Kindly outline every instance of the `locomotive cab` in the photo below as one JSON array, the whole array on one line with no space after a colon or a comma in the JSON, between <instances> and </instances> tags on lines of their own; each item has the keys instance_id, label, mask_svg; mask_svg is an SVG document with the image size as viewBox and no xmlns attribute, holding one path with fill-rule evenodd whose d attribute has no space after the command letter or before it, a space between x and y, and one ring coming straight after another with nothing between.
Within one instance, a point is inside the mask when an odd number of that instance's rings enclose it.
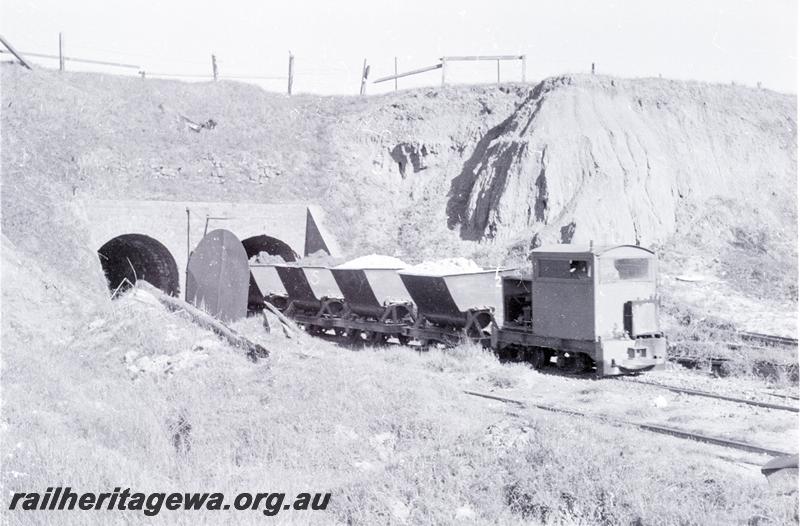
<instances>
[{"instance_id":1,"label":"locomotive cab","mask_svg":"<svg viewBox=\"0 0 800 526\"><path fill-rule=\"evenodd\" d=\"M536 367L548 365L554 356L559 366L585 370L594 367L599 376L635 373L663 367L666 357L666 342L659 325L656 292L656 256L652 251L637 246L585 247L564 244L540 247L532 252L532 275L528 278L519 277L507 278L503 282L504 314L503 327L496 330L495 344L499 350L511 345Z\"/></svg>"}]
</instances>

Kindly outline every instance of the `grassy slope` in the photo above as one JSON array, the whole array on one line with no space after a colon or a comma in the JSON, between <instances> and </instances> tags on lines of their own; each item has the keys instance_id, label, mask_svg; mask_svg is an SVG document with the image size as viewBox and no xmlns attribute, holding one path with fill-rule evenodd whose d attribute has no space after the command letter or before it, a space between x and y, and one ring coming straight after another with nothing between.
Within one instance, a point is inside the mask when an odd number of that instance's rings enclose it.
<instances>
[{"instance_id":1,"label":"grassy slope","mask_svg":"<svg viewBox=\"0 0 800 526\"><path fill-rule=\"evenodd\" d=\"M794 499L773 496L757 471L714 460L711 449L570 418L517 410L460 394L465 377L488 377L491 384L506 385L503 370L492 357L473 347L422 355L398 348L352 352L312 338L291 344L278 335L266 336L255 319L243 322L237 327L275 351L271 358L256 365L182 318L128 298L114 304L86 302L80 294L47 286L49 278L4 239L3 254L3 452L3 495L58 484L97 491L123 485L146 491L333 491L331 511L306 515L284 511L283 521L366 524L415 522L550 523L728 524L754 520L783 525L796 513ZM122 523L138 515L100 512L93 514L7 514L8 523ZM215 524L221 520L254 523L264 520L258 511L201 515L161 513L160 523ZM173 374L131 372L143 357L171 356L176 364ZM34 303L22 300L21 287L33 294ZM40 326L59 321L46 333Z\"/></svg>"},{"instance_id":2,"label":"grassy slope","mask_svg":"<svg viewBox=\"0 0 800 526\"><path fill-rule=\"evenodd\" d=\"M449 88L445 93L417 91L366 98L301 95L290 98L238 83L180 83L79 73L29 72L10 66L1 68L3 87L4 184L23 179L26 188L10 188L2 203L8 208L36 182L35 194L52 185L60 200L83 196L220 200L244 199L259 202L311 201L325 204L332 226L347 248L357 251L379 247L397 250L398 218L404 214L423 213L414 226L430 223L433 211L412 201L445 192L447 181L439 181L437 168L415 172L410 166L405 180L390 157L387 145L428 138L440 138L442 163L457 162L486 129L504 117L521 97L516 90L495 87ZM217 125L198 134L188 128L181 115L201 123L213 118ZM19 244L16 225L7 225ZM354 217L359 228L352 229Z\"/></svg>"},{"instance_id":3,"label":"grassy slope","mask_svg":"<svg viewBox=\"0 0 800 526\"><path fill-rule=\"evenodd\" d=\"M524 264L530 239L508 246L463 241L448 225L446 211L452 179L460 174L482 138L512 116L536 88L531 85L483 86L418 89L371 97L282 96L238 83L185 83L76 73L32 72L5 65L2 73L3 227L13 243L44 263L64 269L94 287L101 282L94 264L94 247L87 247L74 211L82 196L245 200L262 202L315 201L324 204L334 232L353 256L373 252L391 253L413 262L456 254L474 257L484 264ZM796 335L797 265L795 188L781 188L770 205L768 193L756 188L759 201L722 200L683 205L678 211L676 236L658 247L665 273L663 282L668 312L677 312L676 319L718 317L750 330L767 330L762 320L769 320L769 332ZM642 132L653 143L676 153L691 148L691 133L708 133L695 114L705 100L726 123L734 103L761 143L796 135L792 116L782 128L774 119L795 102L788 96L749 89L652 80L624 81L613 103L641 93L675 106L676 120L685 119L687 129L658 135L658 129ZM553 142L572 133L556 126L578 126L558 121L559 108L570 101L574 90L590 103L594 92L609 120L617 113L606 99L610 80L576 77L575 86L559 88L544 101L549 119L539 139ZM681 284L673 279L687 267L695 267L721 283L709 287ZM693 172L684 154L659 159L664 166ZM197 133L190 130L180 115L201 123L213 118L217 127ZM403 144L416 160L400 172L396 147ZM742 138L721 133L716 148L734 148ZM752 163L760 178L769 177L770 160ZM598 121L590 119L586 133L598 135ZM573 154L550 163L571 166ZM792 145L784 146L786 159L797 157ZM652 121L660 126L666 118L656 111ZM780 145L773 145L771 160L780 157ZM726 297L742 299L734 309ZM775 181L786 180L782 170Z\"/></svg>"},{"instance_id":4,"label":"grassy slope","mask_svg":"<svg viewBox=\"0 0 800 526\"><path fill-rule=\"evenodd\" d=\"M434 353L421 357L396 351L353 353L310 340L295 348L276 336L263 342L277 351L273 359L256 366L183 320L135 303L108 304L93 249L86 244L71 193L160 198L181 189L182 197L233 198L245 192L254 199L279 200L306 194L336 200L360 199L358 207L376 223L382 210L370 206L358 171L346 173L341 186L319 188L320 174L334 174L339 157L324 138L342 121L370 128L370 100L299 97L291 101L236 84L193 85L153 82L140 89L129 80L72 74L63 79L45 71L23 79L3 70L3 159L2 340L3 452L2 480L5 491L40 489L58 482L100 491L122 483L144 490L334 490L334 517L341 522L454 521L456 514L482 522L558 521L672 523L732 523L763 516L767 522L784 523L796 512L793 502L771 496L758 472L711 461L698 448L680 465L672 461L685 453L684 444L647 436L644 450L637 434L557 417L514 413L459 395L460 379L497 366L492 358L468 349L454 355ZM518 100L518 94L477 87L467 102L444 101L466 123L456 140L468 144ZM133 378L124 355L133 349L143 356L201 356L198 364L169 376L141 374ZM401 189L423 200L437 200L441 184L428 180L433 167L402 179ZM440 231L413 231L430 220L430 210L412 206L405 211L411 243L429 243ZM193 134L178 120L177 112L199 121L213 118L221 123L210 133ZM190 424L191 449L176 451L173 438L181 420ZM355 236L355 244L377 248L396 230ZM444 122L408 125L406 134L440 135ZM122 522L117 515L99 514L97 522ZM393 120L405 114L401 99L391 111ZM442 103L419 91L422 106ZM371 159L351 157L353 165L367 168ZM262 337L259 328L245 325L241 329ZM82 524L84 515L58 516ZM312 519L329 524L331 514L321 514ZM461 246L452 240L442 244L446 251ZM55 518L26 515L44 523ZM293 184L271 184L283 176ZM290 150L279 146L288 143L303 145ZM237 514L228 519L252 521Z\"/></svg>"}]
</instances>

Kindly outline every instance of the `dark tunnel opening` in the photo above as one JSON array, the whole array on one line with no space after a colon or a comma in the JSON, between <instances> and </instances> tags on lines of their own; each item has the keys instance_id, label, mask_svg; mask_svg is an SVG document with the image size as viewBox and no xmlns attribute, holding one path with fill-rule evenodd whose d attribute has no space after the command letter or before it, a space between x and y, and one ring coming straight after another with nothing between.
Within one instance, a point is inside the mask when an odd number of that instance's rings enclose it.
<instances>
[{"instance_id":1,"label":"dark tunnel opening","mask_svg":"<svg viewBox=\"0 0 800 526\"><path fill-rule=\"evenodd\" d=\"M130 285L124 280L134 284L137 279L145 280L166 293L173 296L178 296L180 289L180 282L179 273L175 260L167 248L160 242L148 236L140 234L126 234L114 238L103 245L98 251L100 261L111 291L128 289Z\"/></svg>"},{"instance_id":2,"label":"dark tunnel opening","mask_svg":"<svg viewBox=\"0 0 800 526\"><path fill-rule=\"evenodd\" d=\"M265 235L258 235L243 240L242 243L247 254L248 260L262 252L281 257L284 261L289 262L296 261L299 257L288 244L276 238ZM253 312L258 312L263 308L264 298L255 281L251 272L248 299L248 311Z\"/></svg>"}]
</instances>

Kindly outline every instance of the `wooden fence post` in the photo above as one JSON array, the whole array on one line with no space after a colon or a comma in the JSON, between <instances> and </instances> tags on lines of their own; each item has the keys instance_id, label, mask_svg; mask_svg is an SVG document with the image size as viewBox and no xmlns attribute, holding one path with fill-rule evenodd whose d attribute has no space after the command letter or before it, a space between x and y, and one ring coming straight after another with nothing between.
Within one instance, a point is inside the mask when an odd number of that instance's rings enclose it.
<instances>
[{"instance_id":1,"label":"wooden fence post","mask_svg":"<svg viewBox=\"0 0 800 526\"><path fill-rule=\"evenodd\" d=\"M33 69L31 66L20 53L20 52L15 49L13 45L9 42L0 34L0 44L2 44L23 66L28 69Z\"/></svg>"},{"instance_id":2,"label":"wooden fence post","mask_svg":"<svg viewBox=\"0 0 800 526\"><path fill-rule=\"evenodd\" d=\"M522 70L521 74L522 78L522 82L525 83L526 81L526 65L527 59L526 55L522 55L521 59L522 63Z\"/></svg>"},{"instance_id":3,"label":"wooden fence post","mask_svg":"<svg viewBox=\"0 0 800 526\"><path fill-rule=\"evenodd\" d=\"M214 54L211 55L213 77L214 81L218 81L218 70L217 65L216 58Z\"/></svg>"},{"instance_id":4,"label":"wooden fence post","mask_svg":"<svg viewBox=\"0 0 800 526\"><path fill-rule=\"evenodd\" d=\"M292 96L293 78L294 60L294 56L290 51L289 55L288 74L288 85L287 92L288 90L288 95Z\"/></svg>"},{"instance_id":5,"label":"wooden fence post","mask_svg":"<svg viewBox=\"0 0 800 526\"><path fill-rule=\"evenodd\" d=\"M595 64L596 63L592 62L591 67L591 74L594 75L595 73Z\"/></svg>"},{"instance_id":6,"label":"wooden fence post","mask_svg":"<svg viewBox=\"0 0 800 526\"><path fill-rule=\"evenodd\" d=\"M367 59L365 58L363 63L361 83L360 91L360 95L365 95L366 91L366 84L370 68L367 64Z\"/></svg>"},{"instance_id":7,"label":"wooden fence post","mask_svg":"<svg viewBox=\"0 0 800 526\"><path fill-rule=\"evenodd\" d=\"M501 81L500 72L500 62L499 58L496 62L497 66L497 82L499 85Z\"/></svg>"},{"instance_id":8,"label":"wooden fence post","mask_svg":"<svg viewBox=\"0 0 800 526\"><path fill-rule=\"evenodd\" d=\"M59 31L59 71L63 72L65 69L64 42L63 33Z\"/></svg>"},{"instance_id":9,"label":"wooden fence post","mask_svg":"<svg viewBox=\"0 0 800 526\"><path fill-rule=\"evenodd\" d=\"M445 58L441 58L442 80L442 86L444 87L446 83L446 69L447 63Z\"/></svg>"},{"instance_id":10,"label":"wooden fence post","mask_svg":"<svg viewBox=\"0 0 800 526\"><path fill-rule=\"evenodd\" d=\"M394 69L395 77L398 73L398 61L396 55L394 58ZM394 80L394 90L397 91L398 89L398 81L396 77Z\"/></svg>"}]
</instances>

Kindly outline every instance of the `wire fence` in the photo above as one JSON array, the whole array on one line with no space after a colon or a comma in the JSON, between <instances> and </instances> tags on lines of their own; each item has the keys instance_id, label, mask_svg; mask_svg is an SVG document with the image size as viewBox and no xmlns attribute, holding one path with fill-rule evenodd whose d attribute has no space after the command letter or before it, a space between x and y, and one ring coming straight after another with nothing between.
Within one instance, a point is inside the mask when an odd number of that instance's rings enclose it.
<instances>
[{"instance_id":1,"label":"wire fence","mask_svg":"<svg viewBox=\"0 0 800 526\"><path fill-rule=\"evenodd\" d=\"M359 75L360 94L365 95L371 67L366 58L361 69L345 67L327 67L296 70L293 55L290 51L285 74L269 74L264 72L234 71L224 75L220 70L220 62L213 53L207 61L159 55L132 53L102 47L74 46L80 52L79 56L66 53L63 33L58 34L58 55L25 50L17 52L7 40L0 37L0 42L6 49L0 48L0 61L19 61L29 68L35 58L37 67L53 67L55 61L59 70L75 69L74 65L83 65L103 68L122 75L137 75L144 79L150 78L200 80L239 80L249 82L285 82L287 94L292 95L295 77L314 78L339 77ZM500 69L500 60L520 60L522 65L522 80L525 81L525 55L503 55L496 56L440 57L436 65L399 72L397 57L394 58L394 74L384 76L370 83L378 83L394 79L394 90L398 89L398 79L437 69L441 70L442 86L446 81L447 64L456 61L492 60L497 62L497 82L501 82ZM181 65L171 69L144 66L149 63ZM94 58L93 55L121 57L120 61ZM196 71L202 66L207 68L205 73ZM131 59L144 59L139 63Z\"/></svg>"}]
</instances>

